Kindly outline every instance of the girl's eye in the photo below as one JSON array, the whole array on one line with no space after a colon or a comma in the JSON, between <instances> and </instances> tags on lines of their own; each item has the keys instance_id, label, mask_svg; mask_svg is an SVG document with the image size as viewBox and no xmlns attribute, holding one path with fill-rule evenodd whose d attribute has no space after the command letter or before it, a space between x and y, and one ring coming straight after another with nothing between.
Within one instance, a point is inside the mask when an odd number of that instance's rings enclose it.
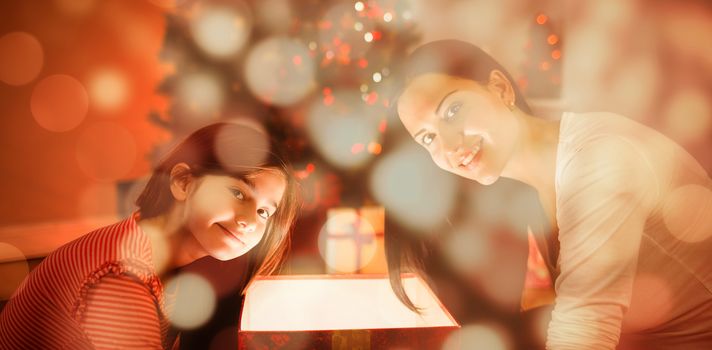
<instances>
[{"instance_id":1,"label":"girl's eye","mask_svg":"<svg viewBox=\"0 0 712 350\"><path fill-rule=\"evenodd\" d=\"M268 219L271 216L267 209L258 209L257 211L258 215L264 219Z\"/></svg>"},{"instance_id":2,"label":"girl's eye","mask_svg":"<svg viewBox=\"0 0 712 350\"><path fill-rule=\"evenodd\" d=\"M230 190L234 196L236 198L239 200L243 200L245 197L242 191L241 191L237 189L230 189Z\"/></svg>"},{"instance_id":3,"label":"girl's eye","mask_svg":"<svg viewBox=\"0 0 712 350\"><path fill-rule=\"evenodd\" d=\"M449 106L445 113L444 120L449 121L453 120L455 116L456 116L462 105L463 104L459 102L455 102Z\"/></svg>"},{"instance_id":4,"label":"girl's eye","mask_svg":"<svg viewBox=\"0 0 712 350\"><path fill-rule=\"evenodd\" d=\"M422 143L427 146L428 146L432 143L435 138L435 134L433 133L425 133L422 138Z\"/></svg>"}]
</instances>

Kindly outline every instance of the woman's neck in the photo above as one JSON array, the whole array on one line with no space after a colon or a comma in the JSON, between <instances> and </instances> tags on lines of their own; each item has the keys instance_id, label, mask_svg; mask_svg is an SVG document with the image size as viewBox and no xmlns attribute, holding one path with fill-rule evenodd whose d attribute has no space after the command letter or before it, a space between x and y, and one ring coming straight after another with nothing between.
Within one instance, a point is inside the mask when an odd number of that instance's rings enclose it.
<instances>
[{"instance_id":1,"label":"woman's neck","mask_svg":"<svg viewBox=\"0 0 712 350\"><path fill-rule=\"evenodd\" d=\"M162 279L175 269L190 263L207 255L201 245L187 229L182 225L179 211L174 208L166 213L158 216L146 219L140 219L138 224L144 233L149 237L151 242L153 266L156 272Z\"/></svg>"},{"instance_id":2,"label":"woman's neck","mask_svg":"<svg viewBox=\"0 0 712 350\"><path fill-rule=\"evenodd\" d=\"M539 192L540 196L551 197L555 196L555 184L556 160L559 138L559 122L545 120L519 111L515 112L520 124L520 133L518 137L520 141L502 175L525 183L533 187Z\"/></svg>"}]
</instances>

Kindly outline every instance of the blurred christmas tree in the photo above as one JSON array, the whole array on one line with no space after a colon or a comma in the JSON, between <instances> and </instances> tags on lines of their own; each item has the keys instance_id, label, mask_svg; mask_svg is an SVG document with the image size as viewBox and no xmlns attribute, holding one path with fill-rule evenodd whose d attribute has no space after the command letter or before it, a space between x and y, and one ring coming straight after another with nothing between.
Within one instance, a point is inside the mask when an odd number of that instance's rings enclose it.
<instances>
[{"instance_id":1,"label":"blurred christmas tree","mask_svg":"<svg viewBox=\"0 0 712 350\"><path fill-rule=\"evenodd\" d=\"M305 188L307 208L326 205L333 206L343 201L337 191L317 187L331 184L349 190L344 195L358 202L367 191L363 190L364 172L375 156L381 153L382 137L386 129L388 101L384 97L385 81L395 63L417 39L408 1L397 0L369 1L269 0L240 1L215 0L205 1L178 1L168 16L162 57L171 71L158 90L170 98L170 106L165 114L155 113L150 116L151 120L169 130L174 139L153 152L152 159L154 164L169 147L196 128L215 121L237 118L254 119L264 125L286 147Z\"/></svg>"}]
</instances>

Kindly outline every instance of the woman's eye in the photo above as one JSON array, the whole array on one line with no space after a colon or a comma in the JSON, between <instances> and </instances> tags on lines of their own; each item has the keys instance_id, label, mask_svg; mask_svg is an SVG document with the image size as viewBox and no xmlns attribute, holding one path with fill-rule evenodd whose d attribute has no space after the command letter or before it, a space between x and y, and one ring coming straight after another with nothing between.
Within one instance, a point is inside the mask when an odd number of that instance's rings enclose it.
<instances>
[{"instance_id":1,"label":"woman's eye","mask_svg":"<svg viewBox=\"0 0 712 350\"><path fill-rule=\"evenodd\" d=\"M433 133L425 133L422 138L422 143L427 146L428 146L432 143L435 138L435 134Z\"/></svg>"},{"instance_id":2,"label":"woman's eye","mask_svg":"<svg viewBox=\"0 0 712 350\"><path fill-rule=\"evenodd\" d=\"M455 102L449 106L445 113L444 119L447 121L451 121L456 115L460 109L462 105L463 104L459 102Z\"/></svg>"},{"instance_id":3,"label":"woman's eye","mask_svg":"<svg viewBox=\"0 0 712 350\"><path fill-rule=\"evenodd\" d=\"M268 219L270 217L270 213L265 209L258 209L257 211L258 215L264 219Z\"/></svg>"},{"instance_id":4,"label":"woman's eye","mask_svg":"<svg viewBox=\"0 0 712 350\"><path fill-rule=\"evenodd\" d=\"M244 199L244 195L243 192L237 189L230 189L230 190L236 199L237 198L238 200L242 200Z\"/></svg>"}]
</instances>

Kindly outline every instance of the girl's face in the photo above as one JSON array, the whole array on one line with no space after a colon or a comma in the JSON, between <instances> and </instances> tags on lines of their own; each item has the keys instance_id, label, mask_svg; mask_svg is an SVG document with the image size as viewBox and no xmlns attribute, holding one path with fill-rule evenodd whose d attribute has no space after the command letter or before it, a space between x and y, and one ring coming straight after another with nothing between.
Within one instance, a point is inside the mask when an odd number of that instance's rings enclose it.
<instances>
[{"instance_id":1,"label":"girl's face","mask_svg":"<svg viewBox=\"0 0 712 350\"><path fill-rule=\"evenodd\" d=\"M397 105L399 117L410 134L417 142L428 150L434 162L442 169L486 185L492 184L498 179L511 156L515 147L518 124L514 115L508 107L513 100L511 87L501 73L493 71L490 82L485 86L472 80L453 77L443 74L429 73L418 76L410 82L399 99Z\"/></svg>"},{"instance_id":2,"label":"girl's face","mask_svg":"<svg viewBox=\"0 0 712 350\"><path fill-rule=\"evenodd\" d=\"M206 175L196 178L188 185L183 214L183 224L210 256L223 261L233 259L246 253L260 242L270 219L277 209L286 188L285 176L277 170L263 170L240 179L225 175Z\"/></svg>"}]
</instances>

